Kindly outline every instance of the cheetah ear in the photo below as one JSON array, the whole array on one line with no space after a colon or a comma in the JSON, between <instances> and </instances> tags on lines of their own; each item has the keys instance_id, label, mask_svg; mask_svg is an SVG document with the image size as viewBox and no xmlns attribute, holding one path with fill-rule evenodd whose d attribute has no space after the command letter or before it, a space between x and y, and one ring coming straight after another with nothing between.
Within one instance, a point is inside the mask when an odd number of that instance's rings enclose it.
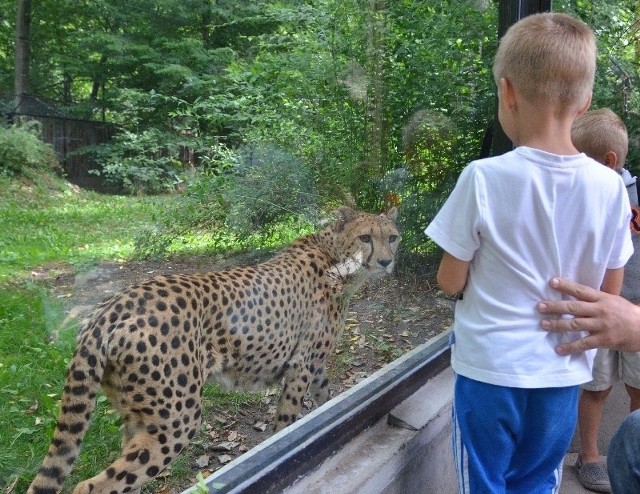
<instances>
[{"instance_id":1,"label":"cheetah ear","mask_svg":"<svg viewBox=\"0 0 640 494\"><path fill-rule=\"evenodd\" d=\"M356 217L358 213L352 209L346 206L340 206L335 212L336 219L336 223L334 227L334 231L338 232L342 231L347 223Z\"/></svg>"},{"instance_id":2,"label":"cheetah ear","mask_svg":"<svg viewBox=\"0 0 640 494\"><path fill-rule=\"evenodd\" d=\"M385 216L391 220L395 222L397 218L398 214L398 212L397 207L393 207L386 213L384 213L380 216Z\"/></svg>"}]
</instances>

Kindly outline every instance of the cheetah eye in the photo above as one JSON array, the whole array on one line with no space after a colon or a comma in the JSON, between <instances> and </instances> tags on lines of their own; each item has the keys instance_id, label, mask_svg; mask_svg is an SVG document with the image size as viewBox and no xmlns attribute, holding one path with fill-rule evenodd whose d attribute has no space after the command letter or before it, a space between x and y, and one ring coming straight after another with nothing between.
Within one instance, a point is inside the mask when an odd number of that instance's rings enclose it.
<instances>
[{"instance_id":1,"label":"cheetah eye","mask_svg":"<svg viewBox=\"0 0 640 494\"><path fill-rule=\"evenodd\" d=\"M371 241L371 236L366 234L359 236L360 241L364 243L370 243Z\"/></svg>"},{"instance_id":2,"label":"cheetah eye","mask_svg":"<svg viewBox=\"0 0 640 494\"><path fill-rule=\"evenodd\" d=\"M390 235L388 241L389 239L389 243L393 243L397 241L398 237L397 235Z\"/></svg>"}]
</instances>

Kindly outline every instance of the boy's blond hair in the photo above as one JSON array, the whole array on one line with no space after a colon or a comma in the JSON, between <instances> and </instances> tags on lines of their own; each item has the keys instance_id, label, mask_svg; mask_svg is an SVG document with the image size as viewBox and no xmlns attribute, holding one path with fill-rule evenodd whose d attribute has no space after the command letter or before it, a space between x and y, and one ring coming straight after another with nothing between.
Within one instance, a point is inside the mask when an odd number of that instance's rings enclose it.
<instances>
[{"instance_id":1,"label":"boy's blond hair","mask_svg":"<svg viewBox=\"0 0 640 494\"><path fill-rule=\"evenodd\" d=\"M500 41L493 67L494 78L499 88L500 79L505 78L530 103L550 103L563 112L570 109L582 108L592 93L596 64L596 45L595 36L591 28L581 21L560 13L544 13L529 15L512 25Z\"/></svg>"},{"instance_id":2,"label":"boy's blond hair","mask_svg":"<svg viewBox=\"0 0 640 494\"><path fill-rule=\"evenodd\" d=\"M601 109L591 110L576 118L572 126L571 137L574 145L579 151L600 162L604 163L605 155L612 150L617 156L617 169L623 168L628 150L628 133L625 124L617 114L608 108Z\"/></svg>"}]
</instances>

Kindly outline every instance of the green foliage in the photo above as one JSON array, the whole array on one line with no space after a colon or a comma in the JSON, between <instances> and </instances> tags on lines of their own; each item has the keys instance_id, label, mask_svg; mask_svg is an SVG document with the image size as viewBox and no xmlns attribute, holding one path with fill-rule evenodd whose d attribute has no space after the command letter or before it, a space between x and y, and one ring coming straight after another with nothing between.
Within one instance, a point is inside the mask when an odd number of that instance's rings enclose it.
<instances>
[{"instance_id":1,"label":"green foliage","mask_svg":"<svg viewBox=\"0 0 640 494\"><path fill-rule=\"evenodd\" d=\"M209 490L205 482L205 480L201 472L198 472L197 476L196 474L196 479L195 494L208 494Z\"/></svg>"},{"instance_id":2,"label":"green foliage","mask_svg":"<svg viewBox=\"0 0 640 494\"><path fill-rule=\"evenodd\" d=\"M32 176L39 171L61 171L54 150L50 145L46 144L39 138L40 130L37 122L28 122L21 126L0 126L0 175L11 176L17 175Z\"/></svg>"},{"instance_id":3,"label":"green foliage","mask_svg":"<svg viewBox=\"0 0 640 494\"><path fill-rule=\"evenodd\" d=\"M301 213L294 213L271 206L275 212L269 223L258 228L242 230L242 225L230 224L229 208L223 197L233 185L234 176L221 176L198 173L188 185L183 193L171 199L171 207L159 208L155 224L143 230L136 237L135 256L141 258L160 258L185 252L192 254L201 253L210 256L217 254L228 255L233 252L245 251L251 249L268 249L277 248L313 230L313 224ZM239 197L235 205L238 211L244 204ZM277 198L279 204L286 204L286 199ZM253 209L249 204L245 213L250 214Z\"/></svg>"},{"instance_id":4,"label":"green foliage","mask_svg":"<svg viewBox=\"0 0 640 494\"><path fill-rule=\"evenodd\" d=\"M304 163L290 154L269 144L257 144L241 147L238 151L239 163L223 192L224 201L228 205L227 224L244 236L289 216L298 215L313 221L317 208L317 196L312 173Z\"/></svg>"},{"instance_id":5,"label":"green foliage","mask_svg":"<svg viewBox=\"0 0 640 494\"><path fill-rule=\"evenodd\" d=\"M392 33L389 60L389 107L398 109L397 118L390 118L392 134L403 159L404 179L390 188L383 183L382 192L385 196L399 199L401 205L399 223L403 233L403 251L426 253L433 249L422 232L444 201L461 170L468 162L478 157L484 132L493 119L495 94L491 69L497 42L497 13L495 5L483 9L477 1L416 2L404 1L391 3L389 29ZM472 36L468 31L468 25L474 26ZM400 118L403 107L404 118Z\"/></svg>"},{"instance_id":6,"label":"green foliage","mask_svg":"<svg viewBox=\"0 0 640 494\"><path fill-rule=\"evenodd\" d=\"M141 258L158 258L188 250L192 252L206 252L210 255L217 252L239 249L236 236L224 229L225 210L221 208L220 188L223 181L214 174L198 174L187 186L186 190L181 194L171 198L171 207L165 207L158 210L155 224L149 226L136 235L135 248L135 256Z\"/></svg>"},{"instance_id":7,"label":"green foliage","mask_svg":"<svg viewBox=\"0 0 640 494\"><path fill-rule=\"evenodd\" d=\"M257 0L222 0L215 2L164 0L140 0L135 7L103 0L82 4L68 0L44 0L32 14L32 86L37 93L54 98L83 102L82 109L96 108L123 131L101 154L105 176L125 186L131 192L161 192L192 184L193 177L210 174L225 176L230 168L239 173L217 185L214 216L244 221L244 228L261 225L274 212L249 211L261 190L238 190L262 183L239 171L235 158L244 147L263 142L297 159L305 175L312 176L314 200L319 209L345 203L375 212L397 202L408 209L404 249L424 250L423 227L465 164L478 156L484 131L495 117L495 92L491 69L497 42L497 3L474 0L363 2L359 0L319 0L312 2ZM552 7L578 15L596 29L600 56L593 107L609 106L623 116L634 144L640 137L638 75L636 1L557 0ZM386 178L396 170L404 172L403 182L389 189ZM10 15L6 24L0 24L0 40L10 44ZM0 48L0 68L7 66L10 50ZM633 144L629 156L632 167L640 152ZM14 2L0 0L8 13L14 10ZM168 233L156 250L173 243Z\"/></svg>"},{"instance_id":8,"label":"green foliage","mask_svg":"<svg viewBox=\"0 0 640 494\"><path fill-rule=\"evenodd\" d=\"M183 212L206 211L215 222L223 216L241 238L222 240L237 245L250 233L290 213L313 219L314 209L345 202L373 212L388 207L392 201L406 201L414 206L406 218L405 248L420 250L424 245L425 212L440 204L448 183L479 150L482 135L493 115L494 98L490 64L496 44L496 9L478 7L475 2L394 2L382 11L385 44L379 51L385 126L378 142L370 142L372 74L363 50L367 40L369 15L356 0L345 2L324 0L312 6L270 5L269 1L255 6L253 21L265 27L247 41L252 48L251 58L218 45L216 49L214 70L193 70L181 84L176 77L171 93L130 88L117 92L118 117L128 136L106 151L106 172L123 179L133 191L170 189L185 176L172 160L180 148L193 150L196 184L202 174L223 176L210 192L213 208L191 196L186 202L200 205L177 208ZM143 256L169 252L185 241L181 225L203 221L198 212L192 222L167 215L160 230L142 238L139 247ZM387 158L380 169L373 169L370 160L372 146L383 149ZM264 156L248 167L241 154L257 145ZM405 179L389 190L387 176L404 169ZM476 27L473 37L462 37L471 19ZM159 147L140 145L147 137L158 143Z\"/></svg>"},{"instance_id":9,"label":"green foliage","mask_svg":"<svg viewBox=\"0 0 640 494\"><path fill-rule=\"evenodd\" d=\"M96 152L98 161L102 166L101 171L91 172L102 175L110 182L122 187L130 193L156 193L174 190L183 180L184 165L180 158L181 147L175 140L174 135L164 133L154 128L149 128L137 133L126 131L116 135L111 143L98 147Z\"/></svg>"},{"instance_id":10,"label":"green foliage","mask_svg":"<svg viewBox=\"0 0 640 494\"><path fill-rule=\"evenodd\" d=\"M0 488L16 480L14 492L24 492L46 452L55 426L59 406L60 392L63 387L67 363L75 343L76 328L72 326L58 331L64 313L58 301L51 300L42 289L28 285L23 286L12 284L0 286L0 328L2 328L0 342L0 420L6 433L0 434ZM74 473L69 480L70 484L95 473L104 467L104 461L112 451L118 451L120 436L117 417L104 407L102 397L97 411L94 415L92 428L85 441L86 453L81 455Z\"/></svg>"},{"instance_id":11,"label":"green foliage","mask_svg":"<svg viewBox=\"0 0 640 494\"><path fill-rule=\"evenodd\" d=\"M4 232L0 238L0 281L28 274L30 269L47 263L64 262L80 265L92 262L98 259L121 259L131 257L134 249L133 235L147 226L155 223L156 211L170 207L170 203L159 198L133 198L114 196L106 196L74 190L68 183L41 175L37 177L27 185L18 180L0 177L0 231Z\"/></svg>"}]
</instances>

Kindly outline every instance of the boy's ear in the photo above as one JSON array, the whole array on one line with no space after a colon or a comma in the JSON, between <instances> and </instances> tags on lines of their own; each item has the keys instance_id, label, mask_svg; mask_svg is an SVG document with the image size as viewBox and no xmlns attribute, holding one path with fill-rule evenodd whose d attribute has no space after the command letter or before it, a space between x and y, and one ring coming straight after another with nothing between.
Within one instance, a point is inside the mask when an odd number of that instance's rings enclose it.
<instances>
[{"instance_id":1,"label":"boy's ear","mask_svg":"<svg viewBox=\"0 0 640 494\"><path fill-rule=\"evenodd\" d=\"M614 170L616 170L617 166L617 160L618 162L617 154L613 151L609 151L605 154L604 159L604 164L608 167Z\"/></svg>"},{"instance_id":2,"label":"boy's ear","mask_svg":"<svg viewBox=\"0 0 640 494\"><path fill-rule=\"evenodd\" d=\"M513 109L516 105L516 97L513 85L511 84L509 80L505 78L501 78L499 81L500 89L500 96L503 100L506 108Z\"/></svg>"}]
</instances>

